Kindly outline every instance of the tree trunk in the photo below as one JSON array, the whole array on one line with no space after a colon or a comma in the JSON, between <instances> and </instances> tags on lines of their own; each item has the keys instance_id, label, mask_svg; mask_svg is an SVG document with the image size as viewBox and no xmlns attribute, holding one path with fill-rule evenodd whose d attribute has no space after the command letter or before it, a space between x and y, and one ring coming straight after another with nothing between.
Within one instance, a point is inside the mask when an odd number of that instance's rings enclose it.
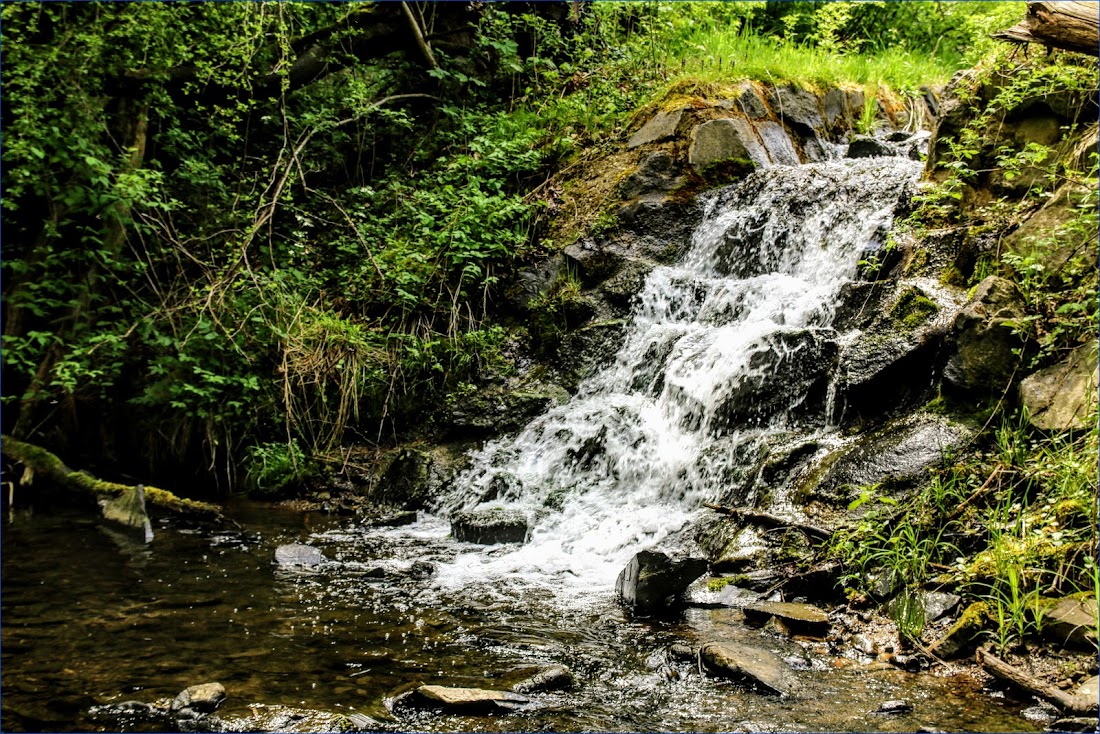
<instances>
[{"instance_id":1,"label":"tree trunk","mask_svg":"<svg viewBox=\"0 0 1100 734\"><path fill-rule=\"evenodd\" d=\"M995 39L1018 43L1039 43L1046 46L1096 56L1100 55L1100 2L1061 2L1029 1L1026 19L1011 28L992 34Z\"/></svg>"}]
</instances>

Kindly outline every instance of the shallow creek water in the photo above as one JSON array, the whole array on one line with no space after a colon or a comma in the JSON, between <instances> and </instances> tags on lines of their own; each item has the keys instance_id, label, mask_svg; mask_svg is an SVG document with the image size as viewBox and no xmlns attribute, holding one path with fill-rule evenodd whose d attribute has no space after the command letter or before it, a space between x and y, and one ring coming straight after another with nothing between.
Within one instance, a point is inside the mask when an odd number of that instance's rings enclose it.
<instances>
[{"instance_id":1,"label":"shallow creek water","mask_svg":"<svg viewBox=\"0 0 1100 734\"><path fill-rule=\"evenodd\" d=\"M90 706L133 699L152 702L196 683L219 680L229 692L220 716L248 716L250 704L283 705L372 716L380 728L404 730L912 731L922 726L949 731L1028 731L1036 727L1020 715L1023 704L982 694L969 678L874 670L741 625L737 610L689 609L679 618L661 621L631 620L616 606L611 588L577 594L567 603L547 588L519 580L453 583L444 571L427 579L412 579L405 571L418 559L444 566L474 548L448 539L446 525L428 518L410 530L365 528L343 519L242 504L231 509L244 531L208 534L162 528L148 546L86 516L16 511L3 530L3 731L90 731L105 725L87 717ZM385 703L401 688L417 682L496 688L511 685L533 666L555 663L567 665L579 679L575 691L535 694L533 706L511 714L482 717L390 712ZM778 650L794 666L803 694L784 700L744 691L729 683L700 676L691 665L667 662L665 651L671 643L745 639ZM274 548L286 542L309 542L336 563L315 574L287 572L273 564ZM883 701L900 697L913 705L912 713L894 716L873 713Z\"/></svg>"}]
</instances>

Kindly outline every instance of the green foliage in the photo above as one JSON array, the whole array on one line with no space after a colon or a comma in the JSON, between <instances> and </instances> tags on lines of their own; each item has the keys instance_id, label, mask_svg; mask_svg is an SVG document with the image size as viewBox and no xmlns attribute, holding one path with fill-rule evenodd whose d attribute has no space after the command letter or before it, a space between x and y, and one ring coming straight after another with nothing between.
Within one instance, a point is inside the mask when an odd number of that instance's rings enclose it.
<instances>
[{"instance_id":1,"label":"green foliage","mask_svg":"<svg viewBox=\"0 0 1100 734\"><path fill-rule=\"evenodd\" d=\"M268 443L255 445L248 448L245 455L245 486L249 493L259 496L275 496L300 487L319 475L320 469L315 463L308 460L296 441L292 440L288 443Z\"/></svg>"}]
</instances>

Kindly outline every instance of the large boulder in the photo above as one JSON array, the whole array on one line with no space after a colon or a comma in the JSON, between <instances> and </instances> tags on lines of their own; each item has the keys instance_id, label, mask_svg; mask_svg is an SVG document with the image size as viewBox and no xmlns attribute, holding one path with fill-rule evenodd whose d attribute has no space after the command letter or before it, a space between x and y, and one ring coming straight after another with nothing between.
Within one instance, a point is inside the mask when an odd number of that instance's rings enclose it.
<instances>
[{"instance_id":1,"label":"large boulder","mask_svg":"<svg viewBox=\"0 0 1100 734\"><path fill-rule=\"evenodd\" d=\"M1023 339L1013 332L1014 323L1024 316L1023 302L1018 290L1010 281L996 276L989 276L978 285L970 299L957 316L952 327L952 350L944 371L944 378L957 389L978 393L1001 393L1006 389L1020 361L1020 351L1024 345Z\"/></svg>"},{"instance_id":2,"label":"large boulder","mask_svg":"<svg viewBox=\"0 0 1100 734\"><path fill-rule=\"evenodd\" d=\"M451 519L452 534L457 541L488 545L506 543L523 543L526 539L528 528L527 518L521 511L490 508L455 513Z\"/></svg>"},{"instance_id":3,"label":"large boulder","mask_svg":"<svg viewBox=\"0 0 1100 734\"><path fill-rule=\"evenodd\" d=\"M700 648L699 657L703 670L709 674L734 680L764 693L779 695L791 695L795 690L794 682L788 667L779 656L768 650L732 642L708 643Z\"/></svg>"},{"instance_id":4,"label":"large boulder","mask_svg":"<svg viewBox=\"0 0 1100 734\"><path fill-rule=\"evenodd\" d=\"M1097 404L1098 369L1096 345L1091 344L1077 349L1065 360L1051 367L1038 371L1022 381L1018 388L1020 402L1027 411L1029 422L1036 428L1047 431L1058 431L1085 428L1087 420Z\"/></svg>"},{"instance_id":5,"label":"large boulder","mask_svg":"<svg viewBox=\"0 0 1100 734\"><path fill-rule=\"evenodd\" d=\"M742 118L721 118L699 124L693 131L688 156L689 163L697 172L701 172L708 167L719 162L733 161L749 170L769 163L767 153L756 137L751 124Z\"/></svg>"},{"instance_id":6,"label":"large boulder","mask_svg":"<svg viewBox=\"0 0 1100 734\"><path fill-rule=\"evenodd\" d=\"M707 571L709 565L705 559L690 557L674 558L662 552L645 550L635 555L618 577L616 583L616 593L619 600L636 614L645 615L667 608L696 579Z\"/></svg>"},{"instance_id":7,"label":"large boulder","mask_svg":"<svg viewBox=\"0 0 1100 734\"><path fill-rule=\"evenodd\" d=\"M684 116L685 108L668 111L659 111L628 140L627 147L629 149L671 138L675 136L679 125Z\"/></svg>"}]
</instances>

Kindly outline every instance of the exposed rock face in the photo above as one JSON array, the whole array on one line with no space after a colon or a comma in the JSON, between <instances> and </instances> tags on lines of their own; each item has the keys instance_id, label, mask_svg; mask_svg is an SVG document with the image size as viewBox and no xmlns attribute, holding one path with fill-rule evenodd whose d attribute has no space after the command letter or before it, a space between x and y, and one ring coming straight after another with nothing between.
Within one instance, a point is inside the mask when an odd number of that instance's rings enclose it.
<instances>
[{"instance_id":1,"label":"exposed rock face","mask_svg":"<svg viewBox=\"0 0 1100 734\"><path fill-rule=\"evenodd\" d=\"M1098 373L1096 345L1088 345L1079 348L1061 363L1034 373L1021 382L1018 389L1020 402L1027 410L1029 422L1038 429L1048 431L1059 431L1085 428L1087 419L1096 405L1097 399Z\"/></svg>"},{"instance_id":2,"label":"exposed rock face","mask_svg":"<svg viewBox=\"0 0 1100 734\"><path fill-rule=\"evenodd\" d=\"M699 651L699 657L705 671L711 674L732 679L765 693L780 695L790 695L794 692L795 686L788 667L781 658L768 650L730 642L705 644Z\"/></svg>"},{"instance_id":3,"label":"exposed rock face","mask_svg":"<svg viewBox=\"0 0 1100 734\"><path fill-rule=\"evenodd\" d=\"M620 601L637 614L648 614L665 608L697 578L707 571L708 565L706 560L697 558L674 559L661 551L640 551L621 572L616 583L616 593Z\"/></svg>"},{"instance_id":4,"label":"exposed rock face","mask_svg":"<svg viewBox=\"0 0 1100 734\"><path fill-rule=\"evenodd\" d=\"M676 135L678 127L684 116L685 108L671 111L660 111L632 136L626 145L630 149L670 138Z\"/></svg>"},{"instance_id":5,"label":"exposed rock face","mask_svg":"<svg viewBox=\"0 0 1100 734\"><path fill-rule=\"evenodd\" d=\"M769 164L766 151L755 136L751 124L740 118L723 118L702 123L694 129L687 162L698 172L709 166L722 161L734 161L752 168Z\"/></svg>"},{"instance_id":6,"label":"exposed rock face","mask_svg":"<svg viewBox=\"0 0 1100 734\"><path fill-rule=\"evenodd\" d=\"M295 543L282 545L275 550L275 562L281 567L295 567L314 568L323 564L327 559L319 549L308 545Z\"/></svg>"},{"instance_id":7,"label":"exposed rock face","mask_svg":"<svg viewBox=\"0 0 1100 734\"><path fill-rule=\"evenodd\" d=\"M619 192L625 200L647 194L672 191L684 184L687 179L681 173L674 157L670 151L658 150L644 156L641 161L637 170L624 179Z\"/></svg>"},{"instance_id":8,"label":"exposed rock face","mask_svg":"<svg viewBox=\"0 0 1100 734\"><path fill-rule=\"evenodd\" d=\"M437 685L424 685L414 690L412 694L402 699L402 704L424 708L438 708L448 712L468 714L479 714L502 710L509 711L530 702L527 697L513 692L474 688L449 687Z\"/></svg>"},{"instance_id":9,"label":"exposed rock face","mask_svg":"<svg viewBox=\"0 0 1100 734\"><path fill-rule=\"evenodd\" d=\"M768 602L764 601L747 605L743 609L747 623L758 625L762 625L773 619L779 620L793 634L805 634L819 636L827 634L830 624L827 613L819 608L809 604L789 602Z\"/></svg>"},{"instance_id":10,"label":"exposed rock face","mask_svg":"<svg viewBox=\"0 0 1100 734\"><path fill-rule=\"evenodd\" d=\"M226 691L222 684L214 682L192 686L179 693L172 703L170 709L174 712L189 710L199 713L211 713L226 699Z\"/></svg>"},{"instance_id":11,"label":"exposed rock face","mask_svg":"<svg viewBox=\"0 0 1100 734\"><path fill-rule=\"evenodd\" d=\"M1096 636L1097 622L1097 598L1082 599L1069 597L1058 600L1053 607L1043 613L1042 635L1046 638L1070 648L1096 650L1097 642Z\"/></svg>"},{"instance_id":12,"label":"exposed rock face","mask_svg":"<svg viewBox=\"0 0 1100 734\"><path fill-rule=\"evenodd\" d=\"M1003 391L1007 387L1020 360L1014 352L1023 348L1023 341L1012 332L1013 321L1024 315L1021 297L1013 283L996 276L989 276L978 285L972 297L956 318L952 331L954 350L945 368L944 378L960 390L988 393Z\"/></svg>"},{"instance_id":13,"label":"exposed rock face","mask_svg":"<svg viewBox=\"0 0 1100 734\"><path fill-rule=\"evenodd\" d=\"M455 513L451 519L452 534L458 541L489 545L503 543L521 543L525 541L528 528L527 517L521 512L494 508Z\"/></svg>"},{"instance_id":14,"label":"exposed rock face","mask_svg":"<svg viewBox=\"0 0 1100 734\"><path fill-rule=\"evenodd\" d=\"M812 498L844 506L855 498L854 488L885 483L896 485L907 483L920 477L928 467L938 464L946 452L968 440L973 434L973 429L941 416L928 413L916 413L890 423L882 429L862 438L854 444L831 453L822 463L825 468L807 489Z\"/></svg>"}]
</instances>

